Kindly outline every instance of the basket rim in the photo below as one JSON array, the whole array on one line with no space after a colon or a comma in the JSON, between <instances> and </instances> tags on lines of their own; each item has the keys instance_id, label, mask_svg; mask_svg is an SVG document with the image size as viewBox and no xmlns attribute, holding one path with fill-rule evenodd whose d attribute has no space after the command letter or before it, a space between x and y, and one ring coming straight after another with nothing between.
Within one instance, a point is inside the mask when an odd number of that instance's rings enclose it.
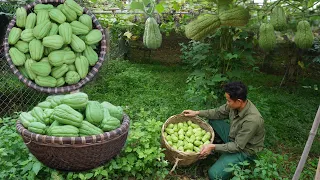
<instances>
[{"instance_id":1,"label":"basket rim","mask_svg":"<svg viewBox=\"0 0 320 180\"><path fill-rule=\"evenodd\" d=\"M92 66L86 77L81 80L75 84L69 85L65 84L65 86L57 87L45 87L37 85L34 81L24 77L13 63L9 54L9 50L10 46L8 42L9 33L14 26L16 21L16 16L13 17L8 26L6 32L3 44L4 46L4 50L7 62L9 63L9 66L12 71L18 78L22 82L27 86L39 91L52 94L65 93L74 91L79 89L87 83L90 82L97 73L105 60L105 57L109 50L108 49L109 44L107 42L105 30L103 28L95 16L90 10L86 8L81 6L83 8L84 14L90 15L93 21L93 25L99 30L101 31L102 35L102 39L100 42L100 50L98 60L94 66ZM35 5L40 4L63 3L64 3L64 0L38 0L23 7L28 10L34 7Z\"/></svg>"},{"instance_id":2,"label":"basket rim","mask_svg":"<svg viewBox=\"0 0 320 180\"><path fill-rule=\"evenodd\" d=\"M166 139L163 135L165 131L165 127L172 118L181 116L185 117L187 117L182 114L177 114L169 117L162 126L161 132L161 136L166 147L167 148L171 151L173 151L183 156L193 156L198 155L201 153L199 152L186 152L182 151L172 148L170 144L168 143ZM211 135L210 143L213 143L214 138L215 134L213 129L208 123L204 121L198 116L190 117L190 116L187 118L192 118L197 120L198 121L202 121L209 129L212 132Z\"/></svg>"},{"instance_id":3,"label":"basket rim","mask_svg":"<svg viewBox=\"0 0 320 180\"><path fill-rule=\"evenodd\" d=\"M33 142L43 145L54 145L58 146L71 145L75 146L79 145L83 146L101 144L105 143L109 141L117 138L129 132L130 121L129 117L125 112L124 114L122 123L119 128L115 129L111 131L100 134L88 136L68 137L60 137L44 135L39 134L31 132L23 126L20 120L18 118L16 125L16 129L20 135L24 138L28 139Z\"/></svg>"}]
</instances>

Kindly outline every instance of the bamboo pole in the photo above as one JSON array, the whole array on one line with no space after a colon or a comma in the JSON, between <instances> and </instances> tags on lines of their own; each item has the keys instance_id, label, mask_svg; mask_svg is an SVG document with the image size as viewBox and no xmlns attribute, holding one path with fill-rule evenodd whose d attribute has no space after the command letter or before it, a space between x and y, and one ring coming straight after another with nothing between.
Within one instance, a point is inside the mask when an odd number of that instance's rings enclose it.
<instances>
[{"instance_id":1,"label":"bamboo pole","mask_svg":"<svg viewBox=\"0 0 320 180\"><path fill-rule=\"evenodd\" d=\"M298 165L294 175L292 179L293 180L298 180L300 175L302 171L308 156L310 150L315 136L317 134L317 130L319 126L320 120L320 105L317 112L317 113L312 126L311 130L309 134L309 136L302 154Z\"/></svg>"},{"instance_id":2,"label":"bamboo pole","mask_svg":"<svg viewBox=\"0 0 320 180\"><path fill-rule=\"evenodd\" d=\"M313 180L320 180L320 157L319 159L317 169L315 179Z\"/></svg>"}]
</instances>

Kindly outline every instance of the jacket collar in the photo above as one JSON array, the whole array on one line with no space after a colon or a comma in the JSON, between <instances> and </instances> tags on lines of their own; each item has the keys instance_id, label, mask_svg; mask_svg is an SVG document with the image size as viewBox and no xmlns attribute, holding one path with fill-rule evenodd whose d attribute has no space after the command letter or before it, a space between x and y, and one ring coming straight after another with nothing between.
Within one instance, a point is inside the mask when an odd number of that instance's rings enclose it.
<instances>
[{"instance_id":1,"label":"jacket collar","mask_svg":"<svg viewBox=\"0 0 320 180\"><path fill-rule=\"evenodd\" d=\"M245 117L244 116L247 112L251 105L251 101L247 99L247 101L246 105L238 114L239 117L241 118Z\"/></svg>"}]
</instances>

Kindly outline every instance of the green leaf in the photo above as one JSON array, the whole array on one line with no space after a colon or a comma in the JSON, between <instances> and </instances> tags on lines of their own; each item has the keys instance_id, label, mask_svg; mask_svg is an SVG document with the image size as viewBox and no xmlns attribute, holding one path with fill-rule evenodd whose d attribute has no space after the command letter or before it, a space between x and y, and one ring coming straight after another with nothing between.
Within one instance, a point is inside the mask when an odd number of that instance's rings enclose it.
<instances>
[{"instance_id":1,"label":"green leaf","mask_svg":"<svg viewBox=\"0 0 320 180\"><path fill-rule=\"evenodd\" d=\"M248 174L252 172L251 171L250 169L245 169L244 172Z\"/></svg>"},{"instance_id":2,"label":"green leaf","mask_svg":"<svg viewBox=\"0 0 320 180\"><path fill-rule=\"evenodd\" d=\"M318 0L309 0L308 3L308 7L310 7L308 8L313 7L314 3Z\"/></svg>"},{"instance_id":3,"label":"green leaf","mask_svg":"<svg viewBox=\"0 0 320 180\"><path fill-rule=\"evenodd\" d=\"M177 11L179 11L181 7L177 2L174 2L173 5L173 9Z\"/></svg>"},{"instance_id":4,"label":"green leaf","mask_svg":"<svg viewBox=\"0 0 320 180\"><path fill-rule=\"evenodd\" d=\"M32 169L35 174L37 175L39 171L41 168L41 163L39 162L35 162L33 165Z\"/></svg>"},{"instance_id":5,"label":"green leaf","mask_svg":"<svg viewBox=\"0 0 320 180\"><path fill-rule=\"evenodd\" d=\"M122 2L115 2L115 5L122 10L124 9L124 7Z\"/></svg>"},{"instance_id":6,"label":"green leaf","mask_svg":"<svg viewBox=\"0 0 320 180\"><path fill-rule=\"evenodd\" d=\"M125 152L132 152L132 148L129 146L128 145L125 149Z\"/></svg>"},{"instance_id":7,"label":"green leaf","mask_svg":"<svg viewBox=\"0 0 320 180\"><path fill-rule=\"evenodd\" d=\"M81 179L85 179L85 177L81 172L79 175L80 180Z\"/></svg>"},{"instance_id":8,"label":"green leaf","mask_svg":"<svg viewBox=\"0 0 320 180\"><path fill-rule=\"evenodd\" d=\"M266 173L266 170L262 170L262 174L265 175L266 175L267 171Z\"/></svg>"},{"instance_id":9,"label":"green leaf","mask_svg":"<svg viewBox=\"0 0 320 180\"><path fill-rule=\"evenodd\" d=\"M131 153L127 156L128 163L130 164L134 164L137 158L136 157L136 156Z\"/></svg>"},{"instance_id":10,"label":"green leaf","mask_svg":"<svg viewBox=\"0 0 320 180\"><path fill-rule=\"evenodd\" d=\"M230 78L235 77L240 77L241 73L241 71L239 70L235 70L227 72L227 74Z\"/></svg>"},{"instance_id":11,"label":"green leaf","mask_svg":"<svg viewBox=\"0 0 320 180\"><path fill-rule=\"evenodd\" d=\"M145 6L147 6L150 2L151 4L151 0L142 0Z\"/></svg>"},{"instance_id":12,"label":"green leaf","mask_svg":"<svg viewBox=\"0 0 320 180\"><path fill-rule=\"evenodd\" d=\"M130 5L130 9L133 10L137 9L140 10L144 11L144 7L142 3L140 2L132 2Z\"/></svg>"},{"instance_id":13,"label":"green leaf","mask_svg":"<svg viewBox=\"0 0 320 180\"><path fill-rule=\"evenodd\" d=\"M22 172L23 173L24 173L31 170L32 168L33 163L32 165L32 163L28 163L27 165L23 167Z\"/></svg>"},{"instance_id":14,"label":"green leaf","mask_svg":"<svg viewBox=\"0 0 320 180\"><path fill-rule=\"evenodd\" d=\"M93 173L88 173L84 176L88 179L91 179L89 178L93 177Z\"/></svg>"},{"instance_id":15,"label":"green leaf","mask_svg":"<svg viewBox=\"0 0 320 180\"><path fill-rule=\"evenodd\" d=\"M72 179L73 173L74 172L69 172L67 176L67 179Z\"/></svg>"},{"instance_id":16,"label":"green leaf","mask_svg":"<svg viewBox=\"0 0 320 180\"><path fill-rule=\"evenodd\" d=\"M248 161L244 161L243 164L245 166L249 165L250 163Z\"/></svg>"},{"instance_id":17,"label":"green leaf","mask_svg":"<svg viewBox=\"0 0 320 180\"><path fill-rule=\"evenodd\" d=\"M108 176L108 172L106 170L102 170L100 174L107 177Z\"/></svg>"},{"instance_id":18,"label":"green leaf","mask_svg":"<svg viewBox=\"0 0 320 180\"><path fill-rule=\"evenodd\" d=\"M316 85L314 85L314 90L318 91L318 86Z\"/></svg>"},{"instance_id":19,"label":"green leaf","mask_svg":"<svg viewBox=\"0 0 320 180\"><path fill-rule=\"evenodd\" d=\"M29 163L30 160L24 160L26 161L23 161L19 164L23 166L24 166ZM0 150L1 150L1 149L0 148Z\"/></svg>"},{"instance_id":20,"label":"green leaf","mask_svg":"<svg viewBox=\"0 0 320 180\"><path fill-rule=\"evenodd\" d=\"M158 13L160 13L164 12L164 7L162 3L160 3L156 5L155 8Z\"/></svg>"},{"instance_id":21,"label":"green leaf","mask_svg":"<svg viewBox=\"0 0 320 180\"><path fill-rule=\"evenodd\" d=\"M233 59L234 57L235 59L238 58L238 54L227 53L225 58L229 60Z\"/></svg>"},{"instance_id":22,"label":"green leaf","mask_svg":"<svg viewBox=\"0 0 320 180\"><path fill-rule=\"evenodd\" d=\"M228 80L226 79L228 78L222 77L222 74L216 74L211 80L211 82L220 82Z\"/></svg>"},{"instance_id":23,"label":"green leaf","mask_svg":"<svg viewBox=\"0 0 320 180\"><path fill-rule=\"evenodd\" d=\"M233 168L225 168L224 171L227 172L231 172L235 169Z\"/></svg>"},{"instance_id":24,"label":"green leaf","mask_svg":"<svg viewBox=\"0 0 320 180\"><path fill-rule=\"evenodd\" d=\"M320 56L318 56L314 58L313 61L313 62L320 63Z\"/></svg>"}]
</instances>

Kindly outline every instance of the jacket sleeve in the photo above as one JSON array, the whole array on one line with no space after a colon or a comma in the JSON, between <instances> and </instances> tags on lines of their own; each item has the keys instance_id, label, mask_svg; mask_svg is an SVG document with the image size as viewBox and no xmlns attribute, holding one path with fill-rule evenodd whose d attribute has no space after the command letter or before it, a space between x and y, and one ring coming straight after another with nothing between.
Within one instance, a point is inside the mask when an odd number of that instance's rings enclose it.
<instances>
[{"instance_id":1,"label":"jacket sleeve","mask_svg":"<svg viewBox=\"0 0 320 180\"><path fill-rule=\"evenodd\" d=\"M229 115L230 109L226 103L225 105L223 105L219 107L214 109L204 110L200 110L199 116L204 117L206 118L215 120L216 119L225 119L229 118Z\"/></svg>"},{"instance_id":2,"label":"jacket sleeve","mask_svg":"<svg viewBox=\"0 0 320 180\"><path fill-rule=\"evenodd\" d=\"M242 125L242 127L236 136L234 142L230 142L223 144L215 144L215 151L220 152L226 152L233 153L241 151L243 151L245 147L249 140L253 137L256 132L256 128L257 130L259 125L258 125L257 121L252 119L247 119Z\"/></svg>"}]
</instances>

